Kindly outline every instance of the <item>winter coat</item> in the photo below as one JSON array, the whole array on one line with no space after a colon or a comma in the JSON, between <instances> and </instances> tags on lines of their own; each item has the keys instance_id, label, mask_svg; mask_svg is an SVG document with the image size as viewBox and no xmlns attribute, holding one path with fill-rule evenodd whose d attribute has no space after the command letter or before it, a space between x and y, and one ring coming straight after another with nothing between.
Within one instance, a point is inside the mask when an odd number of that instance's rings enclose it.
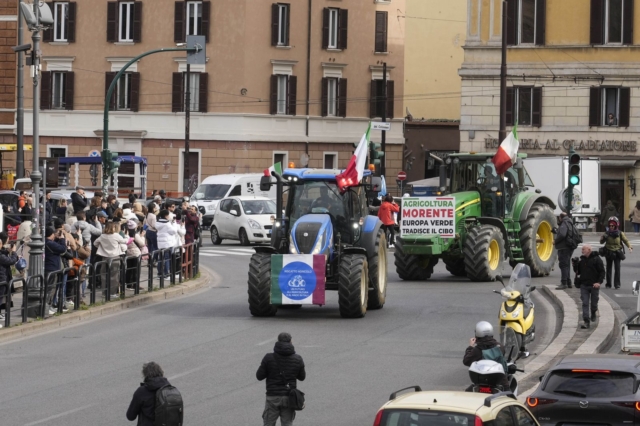
<instances>
[{"instance_id":1,"label":"winter coat","mask_svg":"<svg viewBox=\"0 0 640 426\"><path fill-rule=\"evenodd\" d=\"M159 249L164 249L174 247L176 241L175 236L177 233L176 227L166 219L158 219L155 225L157 232L157 243Z\"/></svg>"},{"instance_id":2,"label":"winter coat","mask_svg":"<svg viewBox=\"0 0 640 426\"><path fill-rule=\"evenodd\" d=\"M17 240L20 241L24 241L25 237L26 237L30 236L32 232L32 227L31 229L32 221L28 220L21 223L17 234Z\"/></svg>"},{"instance_id":3,"label":"winter coat","mask_svg":"<svg viewBox=\"0 0 640 426\"><path fill-rule=\"evenodd\" d=\"M640 225L640 209L639 209L636 207L634 207L634 208L630 214L629 217L632 223L639 223Z\"/></svg>"},{"instance_id":4,"label":"winter coat","mask_svg":"<svg viewBox=\"0 0 640 426\"><path fill-rule=\"evenodd\" d=\"M493 337L489 336L484 336L486 337L476 338L476 346L468 346L466 350L463 359L463 364L468 367L473 363L484 359L482 350L491 349L495 347L499 347L505 356L505 350ZM509 385L506 374L502 383L503 386L507 386Z\"/></svg>"},{"instance_id":5,"label":"winter coat","mask_svg":"<svg viewBox=\"0 0 640 426\"><path fill-rule=\"evenodd\" d=\"M111 258L118 257L126 252L127 247L126 240L118 234L102 234L99 238L95 240L94 244L97 248L96 254L104 258Z\"/></svg>"},{"instance_id":6,"label":"winter coat","mask_svg":"<svg viewBox=\"0 0 640 426\"><path fill-rule=\"evenodd\" d=\"M134 237L128 239L126 256L132 256L139 257L141 254L141 248L145 246L145 239L141 235L136 233Z\"/></svg>"},{"instance_id":7,"label":"winter coat","mask_svg":"<svg viewBox=\"0 0 640 426\"><path fill-rule=\"evenodd\" d=\"M157 231L156 227L157 219L155 214L151 212L149 212L146 219L146 223L148 227L148 230L155 232Z\"/></svg>"},{"instance_id":8,"label":"winter coat","mask_svg":"<svg viewBox=\"0 0 640 426\"><path fill-rule=\"evenodd\" d=\"M622 231L618 231L616 235L611 235L610 233L606 233L601 237L600 242L607 250L615 252L622 249L622 244L626 245L628 248L632 248L631 244Z\"/></svg>"},{"instance_id":9,"label":"winter coat","mask_svg":"<svg viewBox=\"0 0 640 426\"><path fill-rule=\"evenodd\" d=\"M185 244L190 244L194 242L195 238L195 233L196 229L199 224L199 216L191 212L188 212L185 217L185 227L186 231L185 238Z\"/></svg>"},{"instance_id":10,"label":"winter coat","mask_svg":"<svg viewBox=\"0 0 640 426\"><path fill-rule=\"evenodd\" d=\"M612 204L607 204L603 209L602 213L601 214L600 221L601 225L606 226L610 217L614 217L612 216L618 217L618 213L614 205Z\"/></svg>"},{"instance_id":11,"label":"winter coat","mask_svg":"<svg viewBox=\"0 0 640 426\"><path fill-rule=\"evenodd\" d=\"M134 393L132 400L126 414L126 416L129 421L133 421L138 418L137 426L154 426L155 416L155 401L156 391L165 386L171 385L165 377L146 379Z\"/></svg>"},{"instance_id":12,"label":"winter coat","mask_svg":"<svg viewBox=\"0 0 640 426\"><path fill-rule=\"evenodd\" d=\"M71 196L73 211L76 213L83 211L88 205L88 202L86 196L80 195L79 193L75 192L71 194Z\"/></svg>"},{"instance_id":13,"label":"winter coat","mask_svg":"<svg viewBox=\"0 0 640 426\"><path fill-rule=\"evenodd\" d=\"M47 224L52 220L53 213L53 209L52 205L51 200L49 200L45 202L45 220Z\"/></svg>"},{"instance_id":14,"label":"winter coat","mask_svg":"<svg viewBox=\"0 0 640 426\"><path fill-rule=\"evenodd\" d=\"M102 227L97 227L85 221L76 221L75 228L81 231L83 241L89 241L91 247L91 241L93 236L98 237L102 234Z\"/></svg>"},{"instance_id":15,"label":"winter coat","mask_svg":"<svg viewBox=\"0 0 640 426\"><path fill-rule=\"evenodd\" d=\"M554 243L557 250L569 250L569 238L571 238L573 232L578 232L575 228L572 221L570 217L565 216L562 221L556 233Z\"/></svg>"},{"instance_id":16,"label":"winter coat","mask_svg":"<svg viewBox=\"0 0 640 426\"><path fill-rule=\"evenodd\" d=\"M13 279L11 270L11 266L16 264L18 260L18 256L16 252L11 252L3 248L0 252L0 283L9 283Z\"/></svg>"},{"instance_id":17,"label":"winter coat","mask_svg":"<svg viewBox=\"0 0 640 426\"><path fill-rule=\"evenodd\" d=\"M576 287L580 286L591 287L596 283L602 284L605 278L605 270L603 262L597 252L592 251L588 257L582 256L581 255L580 260L576 266L574 266L574 272L576 273L576 277L575 281Z\"/></svg>"},{"instance_id":18,"label":"winter coat","mask_svg":"<svg viewBox=\"0 0 640 426\"><path fill-rule=\"evenodd\" d=\"M176 230L175 241L174 247L182 247L183 244L184 246L184 238L186 234L186 229L184 225L176 224L175 223L173 224Z\"/></svg>"},{"instance_id":19,"label":"winter coat","mask_svg":"<svg viewBox=\"0 0 640 426\"><path fill-rule=\"evenodd\" d=\"M57 238L53 240L45 239L45 260L44 264L45 268L45 272L50 272L57 271L62 269L62 264L60 255L67 251L66 242L64 238L58 239Z\"/></svg>"},{"instance_id":20,"label":"winter coat","mask_svg":"<svg viewBox=\"0 0 640 426\"><path fill-rule=\"evenodd\" d=\"M378 216L384 225L394 225L395 223L392 212L399 213L399 207L397 204L384 201L381 205L378 212Z\"/></svg>"},{"instance_id":21,"label":"winter coat","mask_svg":"<svg viewBox=\"0 0 640 426\"><path fill-rule=\"evenodd\" d=\"M263 358L261 364L256 373L256 376L259 381L266 379L266 396L287 396L289 392L286 385L285 381L280 373L282 368L290 388L296 388L297 380L304 381L306 377L306 373L304 363L302 357L296 353L293 344L289 342L276 342L273 353L266 354Z\"/></svg>"}]
</instances>

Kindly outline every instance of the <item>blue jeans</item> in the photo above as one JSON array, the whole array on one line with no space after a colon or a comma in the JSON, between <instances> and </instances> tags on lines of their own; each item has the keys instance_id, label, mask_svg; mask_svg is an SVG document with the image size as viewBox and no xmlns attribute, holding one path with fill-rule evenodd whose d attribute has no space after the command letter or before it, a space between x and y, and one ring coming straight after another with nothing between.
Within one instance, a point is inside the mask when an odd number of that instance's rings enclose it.
<instances>
[{"instance_id":1,"label":"blue jeans","mask_svg":"<svg viewBox=\"0 0 640 426\"><path fill-rule=\"evenodd\" d=\"M640 231L640 223L633 223L634 231L635 233L639 233Z\"/></svg>"},{"instance_id":2,"label":"blue jeans","mask_svg":"<svg viewBox=\"0 0 640 426\"><path fill-rule=\"evenodd\" d=\"M147 229L146 234L147 245L149 253L153 253L154 251L158 250L157 239L157 233L154 231L148 230Z\"/></svg>"},{"instance_id":3,"label":"blue jeans","mask_svg":"<svg viewBox=\"0 0 640 426\"><path fill-rule=\"evenodd\" d=\"M62 283L56 285L56 288L53 299L53 304L56 305L58 300L58 293L61 291L60 301L61 300L63 304L66 300L66 292L67 278L68 280L67 274L63 274L62 277Z\"/></svg>"},{"instance_id":4,"label":"blue jeans","mask_svg":"<svg viewBox=\"0 0 640 426\"><path fill-rule=\"evenodd\" d=\"M170 249L167 249L164 253L164 260L159 260L157 266L158 272L158 276L166 276L170 274L170 262L171 254ZM159 254L158 252L158 256L162 256Z\"/></svg>"}]
</instances>

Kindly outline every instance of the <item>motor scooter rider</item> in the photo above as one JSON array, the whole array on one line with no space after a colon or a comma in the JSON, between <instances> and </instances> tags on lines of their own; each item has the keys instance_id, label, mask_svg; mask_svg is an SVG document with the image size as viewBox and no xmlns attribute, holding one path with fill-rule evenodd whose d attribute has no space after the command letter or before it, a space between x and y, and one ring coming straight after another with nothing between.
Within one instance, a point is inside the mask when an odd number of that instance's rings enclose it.
<instances>
[{"instance_id":1,"label":"motor scooter rider","mask_svg":"<svg viewBox=\"0 0 640 426\"><path fill-rule=\"evenodd\" d=\"M463 360L463 364L468 367L474 362L484 360L491 360L499 363L503 366L505 373L502 384L504 390L509 390L509 383L507 379L507 364L504 349L493 337L493 327L488 321L479 321L475 327L475 338L470 338L470 345L466 348Z\"/></svg>"}]
</instances>

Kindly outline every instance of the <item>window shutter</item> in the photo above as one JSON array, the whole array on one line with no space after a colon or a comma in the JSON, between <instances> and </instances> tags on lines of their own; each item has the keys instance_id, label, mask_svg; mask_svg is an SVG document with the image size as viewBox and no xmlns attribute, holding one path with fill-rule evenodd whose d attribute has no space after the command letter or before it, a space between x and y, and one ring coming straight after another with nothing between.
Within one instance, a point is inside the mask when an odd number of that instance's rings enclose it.
<instances>
[{"instance_id":1,"label":"window shutter","mask_svg":"<svg viewBox=\"0 0 640 426\"><path fill-rule=\"evenodd\" d=\"M134 112L139 112L140 86L140 72L134 72L130 74L130 85L131 83L130 90L130 110Z\"/></svg>"},{"instance_id":2,"label":"window shutter","mask_svg":"<svg viewBox=\"0 0 640 426\"><path fill-rule=\"evenodd\" d=\"M377 115L377 105L378 101L377 96L378 96L377 91L377 80L372 80L370 84L370 118L375 118Z\"/></svg>"},{"instance_id":3,"label":"window shutter","mask_svg":"<svg viewBox=\"0 0 640 426\"><path fill-rule=\"evenodd\" d=\"M179 112L183 111L183 77L182 73L178 72L174 72L172 75L172 112Z\"/></svg>"},{"instance_id":4,"label":"window shutter","mask_svg":"<svg viewBox=\"0 0 640 426\"><path fill-rule=\"evenodd\" d=\"M277 98L278 80L278 76L276 75L271 75L270 78L270 114L274 115L277 114Z\"/></svg>"},{"instance_id":5,"label":"window shutter","mask_svg":"<svg viewBox=\"0 0 640 426\"><path fill-rule=\"evenodd\" d=\"M186 6L186 2L175 1L174 16L174 42L178 43L181 42L185 42L186 35L185 18L186 12L185 10Z\"/></svg>"},{"instance_id":6,"label":"window shutter","mask_svg":"<svg viewBox=\"0 0 640 426\"><path fill-rule=\"evenodd\" d=\"M601 112L602 108L601 99L601 87L591 87L590 90L589 118L589 127L596 127L601 125Z\"/></svg>"},{"instance_id":7,"label":"window shutter","mask_svg":"<svg viewBox=\"0 0 640 426\"><path fill-rule=\"evenodd\" d=\"M202 1L202 34L200 34L205 36L205 41L209 43L210 35L210 23L211 5L211 1Z\"/></svg>"},{"instance_id":8,"label":"window shutter","mask_svg":"<svg viewBox=\"0 0 640 426\"><path fill-rule=\"evenodd\" d=\"M135 1L133 7L133 40L136 44L141 42L142 26L142 9L143 3L140 1Z\"/></svg>"},{"instance_id":9,"label":"window shutter","mask_svg":"<svg viewBox=\"0 0 640 426\"><path fill-rule=\"evenodd\" d=\"M53 25L49 28L44 30L42 36L42 41L45 42L53 42L53 37L54 39L53 32ZM52 2L46 2L49 7L53 15L55 16L55 12L54 3Z\"/></svg>"},{"instance_id":10,"label":"window shutter","mask_svg":"<svg viewBox=\"0 0 640 426\"><path fill-rule=\"evenodd\" d=\"M278 42L279 28L278 24L279 22L279 7L277 3L272 3L272 16L271 39L271 46L277 46Z\"/></svg>"},{"instance_id":11,"label":"window shutter","mask_svg":"<svg viewBox=\"0 0 640 426\"><path fill-rule=\"evenodd\" d=\"M285 40L285 45L288 46L290 45L290 22L291 8L290 4L287 5L286 24L285 23L286 27L285 35L286 33Z\"/></svg>"},{"instance_id":12,"label":"window shutter","mask_svg":"<svg viewBox=\"0 0 640 426\"><path fill-rule=\"evenodd\" d=\"M113 81L117 73L115 72L106 72L105 75L105 100L106 102L106 97L108 93L109 88ZM109 104L109 109L112 110L112 111L116 109L116 92L115 89L110 100L108 100Z\"/></svg>"},{"instance_id":13,"label":"window shutter","mask_svg":"<svg viewBox=\"0 0 640 426\"><path fill-rule=\"evenodd\" d=\"M338 116L342 117L346 117L347 113L347 79L341 78L338 82Z\"/></svg>"},{"instance_id":14,"label":"window shutter","mask_svg":"<svg viewBox=\"0 0 640 426\"><path fill-rule=\"evenodd\" d=\"M394 116L394 107L395 103L394 92L394 81L392 80L387 80L387 101L386 112L387 118L391 118L391 120Z\"/></svg>"},{"instance_id":15,"label":"window shutter","mask_svg":"<svg viewBox=\"0 0 640 426\"><path fill-rule=\"evenodd\" d=\"M75 42L76 26L76 2L68 2L68 16L66 24L66 29L67 41L71 43Z\"/></svg>"},{"instance_id":16,"label":"window shutter","mask_svg":"<svg viewBox=\"0 0 640 426\"><path fill-rule=\"evenodd\" d=\"M199 82L199 112L204 113L208 112L208 73L200 73Z\"/></svg>"},{"instance_id":17,"label":"window shutter","mask_svg":"<svg viewBox=\"0 0 640 426\"><path fill-rule=\"evenodd\" d=\"M329 44L329 21L330 9L328 8L324 8L323 11L323 22L322 31L323 29L322 38L322 47L323 49L327 49Z\"/></svg>"},{"instance_id":18,"label":"window shutter","mask_svg":"<svg viewBox=\"0 0 640 426\"><path fill-rule=\"evenodd\" d=\"M542 87L534 87L532 90L533 99L532 100L532 127L541 127L542 105Z\"/></svg>"},{"instance_id":19,"label":"window shutter","mask_svg":"<svg viewBox=\"0 0 640 426\"><path fill-rule=\"evenodd\" d=\"M591 0L590 21L590 44L595 45L600 45L604 43L604 0Z\"/></svg>"},{"instance_id":20,"label":"window shutter","mask_svg":"<svg viewBox=\"0 0 640 426\"><path fill-rule=\"evenodd\" d=\"M618 127L629 127L630 121L630 87L623 87L619 89L619 112Z\"/></svg>"},{"instance_id":21,"label":"window shutter","mask_svg":"<svg viewBox=\"0 0 640 426\"><path fill-rule=\"evenodd\" d=\"M508 86L506 94L506 109L505 116L506 126L514 126L514 119L515 95L514 97L515 92L515 88Z\"/></svg>"},{"instance_id":22,"label":"window shutter","mask_svg":"<svg viewBox=\"0 0 640 426\"><path fill-rule=\"evenodd\" d=\"M324 77L323 77L321 81L321 116L324 117L328 116L328 78Z\"/></svg>"},{"instance_id":23,"label":"window shutter","mask_svg":"<svg viewBox=\"0 0 640 426\"><path fill-rule=\"evenodd\" d=\"M117 37L118 27L118 9L118 3L113 1L107 3L107 42L115 42L119 39Z\"/></svg>"},{"instance_id":24,"label":"window shutter","mask_svg":"<svg viewBox=\"0 0 640 426\"><path fill-rule=\"evenodd\" d=\"M376 12L375 29L375 52L387 52L387 12L378 11Z\"/></svg>"},{"instance_id":25,"label":"window shutter","mask_svg":"<svg viewBox=\"0 0 640 426\"><path fill-rule=\"evenodd\" d=\"M518 20L518 0L507 0L507 45L517 45Z\"/></svg>"},{"instance_id":26,"label":"window shutter","mask_svg":"<svg viewBox=\"0 0 640 426\"><path fill-rule=\"evenodd\" d=\"M65 110L74 110L74 72L65 72L65 87L64 94Z\"/></svg>"},{"instance_id":27,"label":"window shutter","mask_svg":"<svg viewBox=\"0 0 640 426\"><path fill-rule=\"evenodd\" d=\"M546 19L546 0L537 0L536 5L536 23L535 21L536 29L536 36L535 45L545 45Z\"/></svg>"},{"instance_id":28,"label":"window shutter","mask_svg":"<svg viewBox=\"0 0 640 426\"><path fill-rule=\"evenodd\" d=\"M41 74L40 86L41 94L41 99L40 110L46 110L51 109L51 90L52 76L52 72L48 71L42 71Z\"/></svg>"},{"instance_id":29,"label":"window shutter","mask_svg":"<svg viewBox=\"0 0 640 426\"><path fill-rule=\"evenodd\" d=\"M297 80L297 76L289 76L288 81L288 114L295 116L297 111Z\"/></svg>"},{"instance_id":30,"label":"window shutter","mask_svg":"<svg viewBox=\"0 0 640 426\"><path fill-rule=\"evenodd\" d=\"M348 9L339 9L338 22L338 48L343 50L347 48L348 24Z\"/></svg>"},{"instance_id":31,"label":"window shutter","mask_svg":"<svg viewBox=\"0 0 640 426\"><path fill-rule=\"evenodd\" d=\"M634 0L623 0L623 44L629 45L633 45L633 28L634 4Z\"/></svg>"}]
</instances>

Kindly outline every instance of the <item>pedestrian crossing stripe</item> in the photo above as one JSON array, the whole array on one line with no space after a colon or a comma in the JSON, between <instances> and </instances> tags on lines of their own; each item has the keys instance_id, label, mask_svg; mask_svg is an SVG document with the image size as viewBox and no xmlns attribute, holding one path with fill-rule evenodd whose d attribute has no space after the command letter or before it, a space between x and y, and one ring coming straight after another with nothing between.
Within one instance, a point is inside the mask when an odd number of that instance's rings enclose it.
<instances>
[{"instance_id":1,"label":"pedestrian crossing stripe","mask_svg":"<svg viewBox=\"0 0 640 426\"><path fill-rule=\"evenodd\" d=\"M241 249L219 250L206 248L200 249L200 254L205 256L209 254L209 255L220 256L231 255L246 256L250 256L256 252L254 250L240 251Z\"/></svg>"}]
</instances>

